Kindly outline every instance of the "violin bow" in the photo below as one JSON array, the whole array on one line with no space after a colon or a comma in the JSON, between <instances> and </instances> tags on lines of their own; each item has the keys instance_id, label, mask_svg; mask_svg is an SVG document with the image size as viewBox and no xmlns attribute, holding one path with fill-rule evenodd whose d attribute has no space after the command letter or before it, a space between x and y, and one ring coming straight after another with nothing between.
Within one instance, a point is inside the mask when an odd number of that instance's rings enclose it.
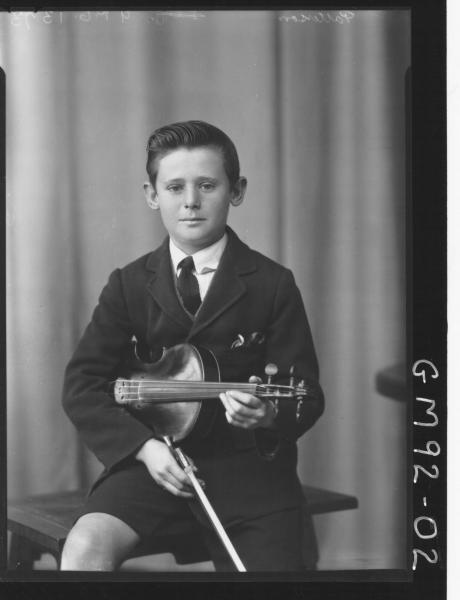
<instances>
[{"instance_id":1,"label":"violin bow","mask_svg":"<svg viewBox=\"0 0 460 600\"><path fill-rule=\"evenodd\" d=\"M200 503L222 543L227 551L237 571L242 572L247 571L243 564L219 519L195 475L192 466L187 458L179 447L174 447L169 436L162 436L171 453L181 467L188 476L193 486Z\"/></svg>"}]
</instances>

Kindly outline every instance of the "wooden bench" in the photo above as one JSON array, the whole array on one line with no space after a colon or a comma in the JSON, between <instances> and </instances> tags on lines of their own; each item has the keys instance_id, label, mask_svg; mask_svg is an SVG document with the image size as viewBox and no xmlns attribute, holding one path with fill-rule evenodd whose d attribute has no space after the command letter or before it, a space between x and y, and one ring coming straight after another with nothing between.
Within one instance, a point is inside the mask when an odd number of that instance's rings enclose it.
<instances>
[{"instance_id":1,"label":"wooden bench","mask_svg":"<svg viewBox=\"0 0 460 600\"><path fill-rule=\"evenodd\" d=\"M50 553L56 560L59 566L62 549L68 533L72 525L74 515L83 502L85 495L83 491L71 491L59 493L31 496L21 500L8 502L8 528L11 533L11 541L8 564L9 570L32 570L34 561L39 559L43 553ZM171 529L168 535L149 540L138 546L130 558L141 556L166 553L172 553L178 564L189 564L210 560L209 555L198 531L178 525L175 531ZM358 502L356 497L309 486L303 486L308 511L313 515L357 508Z\"/></svg>"}]
</instances>

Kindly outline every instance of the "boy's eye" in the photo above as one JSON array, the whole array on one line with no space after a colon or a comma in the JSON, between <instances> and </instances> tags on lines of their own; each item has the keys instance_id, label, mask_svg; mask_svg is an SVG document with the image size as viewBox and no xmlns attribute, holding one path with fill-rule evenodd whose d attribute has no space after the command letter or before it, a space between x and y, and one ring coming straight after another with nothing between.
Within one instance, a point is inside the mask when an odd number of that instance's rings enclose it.
<instances>
[{"instance_id":1,"label":"boy's eye","mask_svg":"<svg viewBox=\"0 0 460 600\"><path fill-rule=\"evenodd\" d=\"M215 189L215 184L210 182L204 182L199 186L205 191L211 191Z\"/></svg>"},{"instance_id":2,"label":"boy's eye","mask_svg":"<svg viewBox=\"0 0 460 600\"><path fill-rule=\"evenodd\" d=\"M173 193L177 193L182 190L182 186L178 184L172 184L167 187L167 190Z\"/></svg>"},{"instance_id":3,"label":"boy's eye","mask_svg":"<svg viewBox=\"0 0 460 600\"><path fill-rule=\"evenodd\" d=\"M204 181L199 183L199 189L205 192L210 192L216 189L216 184L211 181ZM185 185L178 183L174 183L173 184L169 184L166 188L168 192L175 194L181 193L184 189Z\"/></svg>"}]
</instances>

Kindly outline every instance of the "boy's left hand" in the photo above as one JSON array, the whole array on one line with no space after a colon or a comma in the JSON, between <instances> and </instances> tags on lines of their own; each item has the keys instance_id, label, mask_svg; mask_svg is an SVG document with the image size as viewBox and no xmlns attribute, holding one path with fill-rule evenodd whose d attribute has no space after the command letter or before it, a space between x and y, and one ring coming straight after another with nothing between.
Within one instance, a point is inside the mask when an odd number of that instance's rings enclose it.
<instances>
[{"instance_id":1,"label":"boy's left hand","mask_svg":"<svg viewBox=\"0 0 460 600\"><path fill-rule=\"evenodd\" d=\"M250 394L236 390L229 390L219 395L225 409L227 421L232 425L246 429L265 428L275 428L276 409L271 401L262 400L257 397ZM251 377L250 381L257 382L259 378Z\"/></svg>"}]
</instances>

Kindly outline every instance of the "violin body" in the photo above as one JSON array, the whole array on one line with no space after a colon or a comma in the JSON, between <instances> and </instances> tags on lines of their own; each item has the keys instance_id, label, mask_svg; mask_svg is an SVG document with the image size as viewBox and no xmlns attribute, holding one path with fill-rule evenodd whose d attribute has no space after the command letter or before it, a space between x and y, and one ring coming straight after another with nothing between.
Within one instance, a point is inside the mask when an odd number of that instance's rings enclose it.
<instances>
[{"instance_id":1,"label":"violin body","mask_svg":"<svg viewBox=\"0 0 460 600\"><path fill-rule=\"evenodd\" d=\"M297 419L300 419L300 409L309 389L302 380L298 386L294 386L294 377L291 376L289 385L272 384L271 379L278 371L276 365L270 363L264 368L269 380L266 384L256 383L221 382L219 364L214 354L208 349L187 344L180 344L165 350L159 361L152 363L146 363L134 358L127 365L127 373L116 380L114 387L114 397L116 402L123 406L149 427L159 436L170 436L175 442L190 436L201 438L207 435L213 424L219 404L212 401L219 398L219 394L228 390L239 390L261 398L273 400L276 404L281 400L293 400L297 402Z\"/></svg>"},{"instance_id":2,"label":"violin body","mask_svg":"<svg viewBox=\"0 0 460 600\"><path fill-rule=\"evenodd\" d=\"M157 436L170 436L175 442L190 436L193 431L193 437L203 437L211 428L218 406L212 402L202 403L209 395L200 391L192 393L193 383L202 382L220 382L220 369L216 358L212 352L205 348L199 348L190 344L181 344L164 350L163 355L156 363L146 363L135 357L128 361L125 367L126 377L117 378L114 388L114 396L117 403L126 407L130 412L154 431ZM180 394L174 382L179 386ZM173 389L176 393L172 394Z\"/></svg>"}]
</instances>

